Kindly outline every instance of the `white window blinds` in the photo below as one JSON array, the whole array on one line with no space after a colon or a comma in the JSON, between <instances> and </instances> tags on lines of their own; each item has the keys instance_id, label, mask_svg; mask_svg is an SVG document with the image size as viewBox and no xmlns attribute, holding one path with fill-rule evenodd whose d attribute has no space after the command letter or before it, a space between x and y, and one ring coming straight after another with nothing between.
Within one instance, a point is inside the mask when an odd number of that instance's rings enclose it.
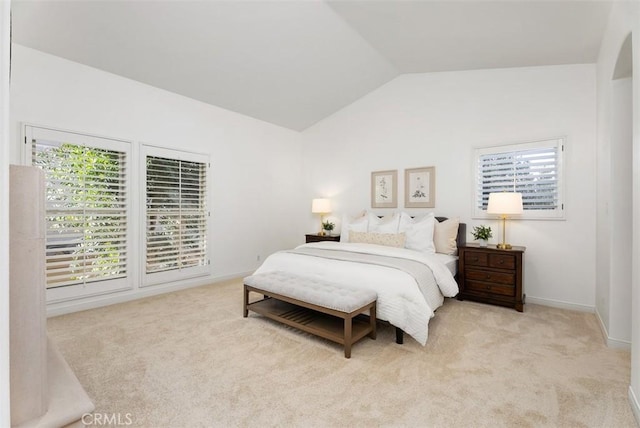
<instances>
[{"instance_id":1,"label":"white window blinds","mask_svg":"<svg viewBox=\"0 0 640 428\"><path fill-rule=\"evenodd\" d=\"M170 271L189 271L193 273L203 270L197 268L208 265L207 246L207 225L208 221L207 200L207 163L161 156L146 155L146 274L155 274Z\"/></svg>"},{"instance_id":2,"label":"white window blinds","mask_svg":"<svg viewBox=\"0 0 640 428\"><path fill-rule=\"evenodd\" d=\"M31 138L32 164L44 170L46 183L46 274L47 288L53 288L92 283L126 277L128 261L127 246L127 187L126 183L127 157L126 152L68 142L64 138L64 133L60 133L62 138L51 140L39 138ZM76 133L72 139L82 139Z\"/></svg>"},{"instance_id":3,"label":"white window blinds","mask_svg":"<svg viewBox=\"0 0 640 428\"><path fill-rule=\"evenodd\" d=\"M474 199L475 216L480 217L485 217L489 194L495 192L518 192L522 194L524 212L522 218L562 218L564 206L562 198L562 155L564 144L563 139L556 139L516 145L476 149L476 173Z\"/></svg>"}]
</instances>

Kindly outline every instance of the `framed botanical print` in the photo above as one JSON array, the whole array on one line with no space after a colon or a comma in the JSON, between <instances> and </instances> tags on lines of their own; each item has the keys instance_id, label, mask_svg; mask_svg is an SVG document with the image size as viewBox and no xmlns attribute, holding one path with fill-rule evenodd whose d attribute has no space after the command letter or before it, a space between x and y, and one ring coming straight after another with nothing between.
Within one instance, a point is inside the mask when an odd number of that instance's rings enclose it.
<instances>
[{"instance_id":1,"label":"framed botanical print","mask_svg":"<svg viewBox=\"0 0 640 428\"><path fill-rule=\"evenodd\" d=\"M390 170L388 171L377 171L371 173L371 208L397 208L397 170Z\"/></svg>"},{"instance_id":2,"label":"framed botanical print","mask_svg":"<svg viewBox=\"0 0 640 428\"><path fill-rule=\"evenodd\" d=\"M431 167L425 167L409 169L405 169L405 208L435 208L435 167Z\"/></svg>"}]
</instances>

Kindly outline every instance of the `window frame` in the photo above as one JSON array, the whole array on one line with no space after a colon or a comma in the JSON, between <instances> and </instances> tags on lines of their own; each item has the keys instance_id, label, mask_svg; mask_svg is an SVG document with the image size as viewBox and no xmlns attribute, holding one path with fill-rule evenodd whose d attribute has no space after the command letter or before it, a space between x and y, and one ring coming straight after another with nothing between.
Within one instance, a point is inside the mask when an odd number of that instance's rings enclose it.
<instances>
[{"instance_id":1,"label":"window frame","mask_svg":"<svg viewBox=\"0 0 640 428\"><path fill-rule=\"evenodd\" d=\"M210 201L211 175L210 158L208 154L183 151L146 144L141 144L139 160L140 170L140 203L139 208L140 216L140 258L139 262L141 279L139 287L145 287L168 283L191 278L206 276L211 274L211 242L210 238L211 224L211 205ZM148 156L159 157L182 161L202 163L206 165L206 173L205 182L206 188L204 193L206 207L205 211L206 232L205 230L206 248L205 254L206 264L187 268L147 273L146 269L147 255L147 206L146 199L147 179L146 162Z\"/></svg>"},{"instance_id":2,"label":"window frame","mask_svg":"<svg viewBox=\"0 0 640 428\"><path fill-rule=\"evenodd\" d=\"M23 128L24 164L32 166L33 162L32 144L34 140L45 140L68 143L98 149L117 151L124 153L125 163L124 168L125 216L126 220L125 247L126 258L125 269L126 275L120 278L100 280L50 288L46 288L46 300L47 304L78 299L109 293L133 289L133 279L135 275L135 266L133 253L134 221L132 207L132 179L131 175L132 155L132 145L130 141L98 136L79 132L62 130L24 123Z\"/></svg>"},{"instance_id":3,"label":"window frame","mask_svg":"<svg viewBox=\"0 0 640 428\"><path fill-rule=\"evenodd\" d=\"M556 166L556 175L558 183L556 188L557 192L557 208L550 210L527 210L526 207L521 215L517 216L518 219L535 220L565 220L565 193L564 156L567 145L567 137L558 137L521 143L507 144L494 146L476 147L473 152L472 161L472 213L474 219L487 219L494 218L495 216L487 214L485 209L481 209L478 203L480 195L479 192L482 187L479 181L480 174L479 167L479 161L480 157L488 154L496 154L514 152L553 147L557 147Z\"/></svg>"}]
</instances>

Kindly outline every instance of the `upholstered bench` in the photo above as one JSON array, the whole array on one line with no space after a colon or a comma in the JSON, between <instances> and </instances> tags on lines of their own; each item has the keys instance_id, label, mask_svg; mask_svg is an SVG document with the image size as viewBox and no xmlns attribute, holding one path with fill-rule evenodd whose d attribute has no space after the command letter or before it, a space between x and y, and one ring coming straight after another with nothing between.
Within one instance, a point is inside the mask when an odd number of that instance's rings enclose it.
<instances>
[{"instance_id":1,"label":"upholstered bench","mask_svg":"<svg viewBox=\"0 0 640 428\"><path fill-rule=\"evenodd\" d=\"M372 339L376 339L376 308L377 292L342 286L315 278L302 276L280 271L273 271L254 275L244 278L244 317L247 317L250 310L274 320L343 345L346 358L350 358L352 345L367 335ZM261 293L264 299L249 303L249 292ZM368 319L357 316L369 311Z\"/></svg>"}]
</instances>

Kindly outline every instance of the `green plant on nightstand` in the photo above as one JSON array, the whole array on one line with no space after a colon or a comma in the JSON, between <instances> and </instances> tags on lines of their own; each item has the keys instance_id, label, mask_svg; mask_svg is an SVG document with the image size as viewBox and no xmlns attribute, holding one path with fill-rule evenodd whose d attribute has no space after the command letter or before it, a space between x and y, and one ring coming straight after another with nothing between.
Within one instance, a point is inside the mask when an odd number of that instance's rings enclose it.
<instances>
[{"instance_id":1,"label":"green plant on nightstand","mask_svg":"<svg viewBox=\"0 0 640 428\"><path fill-rule=\"evenodd\" d=\"M492 237L492 232L491 228L483 225L473 227L472 234L475 240L479 241L480 246L487 246L488 239Z\"/></svg>"},{"instance_id":2,"label":"green plant on nightstand","mask_svg":"<svg viewBox=\"0 0 640 428\"><path fill-rule=\"evenodd\" d=\"M322 227L325 232L330 235L331 233L334 229L336 225L328 220L322 222Z\"/></svg>"}]
</instances>

